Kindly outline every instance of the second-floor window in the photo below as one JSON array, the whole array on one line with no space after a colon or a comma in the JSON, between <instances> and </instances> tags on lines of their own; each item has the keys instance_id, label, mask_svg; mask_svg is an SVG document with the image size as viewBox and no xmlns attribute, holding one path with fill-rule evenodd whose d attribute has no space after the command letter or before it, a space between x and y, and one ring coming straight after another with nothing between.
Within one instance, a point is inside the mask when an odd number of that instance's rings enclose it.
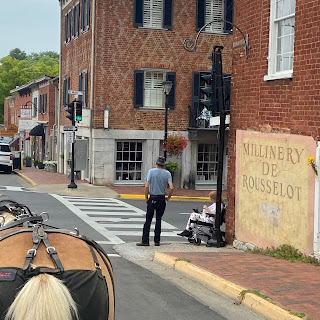
<instances>
[{"instance_id":1,"label":"second-floor window","mask_svg":"<svg viewBox=\"0 0 320 320\"><path fill-rule=\"evenodd\" d=\"M159 69L161 70L135 70L134 77L134 107L138 108L143 107L147 108L158 109L165 108L165 95L163 91L163 85L162 85L164 81L171 81L173 85L171 90L168 96L168 108L174 109L175 105L175 91L176 83L175 85L176 73L174 72L169 72Z\"/></svg>"},{"instance_id":2,"label":"second-floor window","mask_svg":"<svg viewBox=\"0 0 320 320\"><path fill-rule=\"evenodd\" d=\"M79 91L82 91L83 95L81 96L79 96L79 100L82 101L83 105L82 103L83 108L87 108L88 106L88 74L87 70L85 70L79 73Z\"/></svg>"},{"instance_id":3,"label":"second-floor window","mask_svg":"<svg viewBox=\"0 0 320 320\"><path fill-rule=\"evenodd\" d=\"M68 102L69 104L69 97L68 90L70 90L70 77L68 76L66 76L63 81L63 91L62 96L63 104L64 108Z\"/></svg>"},{"instance_id":4,"label":"second-floor window","mask_svg":"<svg viewBox=\"0 0 320 320\"><path fill-rule=\"evenodd\" d=\"M69 10L65 15L65 43L69 43L71 39L71 10Z\"/></svg>"},{"instance_id":5,"label":"second-floor window","mask_svg":"<svg viewBox=\"0 0 320 320\"><path fill-rule=\"evenodd\" d=\"M34 97L33 102L33 117L36 117L37 115L38 102L38 98L36 97Z\"/></svg>"},{"instance_id":6,"label":"second-floor window","mask_svg":"<svg viewBox=\"0 0 320 320\"><path fill-rule=\"evenodd\" d=\"M47 111L47 93L43 94L40 95L40 100L39 113L45 114Z\"/></svg>"},{"instance_id":7,"label":"second-floor window","mask_svg":"<svg viewBox=\"0 0 320 320\"><path fill-rule=\"evenodd\" d=\"M268 66L268 74L265 78L265 80L270 80L282 78L291 78L293 71L294 49L294 39L295 17L295 12L296 0L271 0L270 15L269 43Z\"/></svg>"},{"instance_id":8,"label":"second-floor window","mask_svg":"<svg viewBox=\"0 0 320 320\"><path fill-rule=\"evenodd\" d=\"M164 29L172 29L173 20L173 0L134 0L134 26L147 28Z\"/></svg>"}]
</instances>

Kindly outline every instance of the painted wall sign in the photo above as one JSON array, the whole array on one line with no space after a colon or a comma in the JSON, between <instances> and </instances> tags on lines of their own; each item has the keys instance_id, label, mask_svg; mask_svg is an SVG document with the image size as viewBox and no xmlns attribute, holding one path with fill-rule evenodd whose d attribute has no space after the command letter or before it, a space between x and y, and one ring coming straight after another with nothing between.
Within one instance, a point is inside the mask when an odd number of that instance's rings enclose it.
<instances>
[{"instance_id":1,"label":"painted wall sign","mask_svg":"<svg viewBox=\"0 0 320 320\"><path fill-rule=\"evenodd\" d=\"M237 149L236 172L237 177L236 194L236 239L243 241L250 242L260 247L275 246L286 243L307 252L312 252L313 228L314 182L315 176L308 165L307 158L315 155L316 145L314 138L296 135L265 133L252 132L238 130L236 144Z\"/></svg>"}]
</instances>

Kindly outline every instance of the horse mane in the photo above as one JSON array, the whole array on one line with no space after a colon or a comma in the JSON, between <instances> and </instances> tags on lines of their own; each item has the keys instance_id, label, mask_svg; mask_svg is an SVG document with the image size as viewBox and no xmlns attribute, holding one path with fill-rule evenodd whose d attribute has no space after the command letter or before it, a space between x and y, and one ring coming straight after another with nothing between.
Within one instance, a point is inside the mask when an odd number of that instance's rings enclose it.
<instances>
[{"instance_id":1,"label":"horse mane","mask_svg":"<svg viewBox=\"0 0 320 320\"><path fill-rule=\"evenodd\" d=\"M73 299L69 291L62 281L51 275L47 274L40 274L40 275L32 277L24 286L17 295L9 309L5 317L5 320L70 320L79 318L76 304Z\"/></svg>"}]
</instances>

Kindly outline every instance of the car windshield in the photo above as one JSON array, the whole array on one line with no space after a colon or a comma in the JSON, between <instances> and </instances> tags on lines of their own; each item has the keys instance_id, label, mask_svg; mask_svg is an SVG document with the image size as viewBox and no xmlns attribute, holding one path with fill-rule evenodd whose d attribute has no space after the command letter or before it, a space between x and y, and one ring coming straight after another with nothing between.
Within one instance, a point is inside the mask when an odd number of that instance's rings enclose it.
<instances>
[{"instance_id":1,"label":"car windshield","mask_svg":"<svg viewBox=\"0 0 320 320\"><path fill-rule=\"evenodd\" d=\"M0 145L0 151L5 152L10 152L10 149L8 145Z\"/></svg>"}]
</instances>

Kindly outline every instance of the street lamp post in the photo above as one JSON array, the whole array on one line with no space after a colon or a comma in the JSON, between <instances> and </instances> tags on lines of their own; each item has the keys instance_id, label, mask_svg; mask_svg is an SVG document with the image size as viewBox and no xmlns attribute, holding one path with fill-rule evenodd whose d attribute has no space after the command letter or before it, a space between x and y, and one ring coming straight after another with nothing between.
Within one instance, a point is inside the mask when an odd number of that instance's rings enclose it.
<instances>
[{"instance_id":1,"label":"street lamp post","mask_svg":"<svg viewBox=\"0 0 320 320\"><path fill-rule=\"evenodd\" d=\"M167 149L166 151L167 144L168 126L168 96L172 88L173 83L171 82L173 81L164 81L162 85L165 96L165 122L164 141L164 155L165 161L167 158Z\"/></svg>"}]
</instances>

